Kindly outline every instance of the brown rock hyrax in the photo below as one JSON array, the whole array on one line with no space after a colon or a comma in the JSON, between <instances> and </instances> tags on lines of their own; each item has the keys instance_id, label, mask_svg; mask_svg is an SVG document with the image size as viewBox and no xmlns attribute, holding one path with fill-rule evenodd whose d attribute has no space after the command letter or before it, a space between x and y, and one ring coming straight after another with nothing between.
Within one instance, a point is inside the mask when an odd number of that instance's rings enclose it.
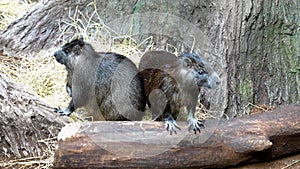
<instances>
[{"instance_id":1,"label":"brown rock hyrax","mask_svg":"<svg viewBox=\"0 0 300 169\"><path fill-rule=\"evenodd\" d=\"M62 46L59 50L54 53L56 61L66 66L67 73L67 83L66 87L68 94L73 98L65 110L58 108L54 110L62 115L69 115L76 109L80 107L85 107L95 120L141 120L144 112L146 101L144 94L142 82L138 75L138 71L134 63L123 55L112 53L99 53L95 52L91 45L85 42L81 39L76 39Z\"/></svg>"},{"instance_id":2,"label":"brown rock hyrax","mask_svg":"<svg viewBox=\"0 0 300 169\"><path fill-rule=\"evenodd\" d=\"M203 122L196 119L194 115L196 109L198 96L200 91L200 87L206 87L210 89L216 88L220 83L220 78L209 63L203 58L194 53L189 53L183 54L178 57L168 52L162 51L152 51L144 54L140 62L139 69L143 82L145 94L147 98L147 102L150 109L153 114L158 114L158 118L155 120L165 120L167 130L172 134L172 132L176 133L176 129L180 129L175 120L181 111L187 111L188 115L187 122L188 122L189 130L193 130L195 133L204 127Z\"/></svg>"}]
</instances>

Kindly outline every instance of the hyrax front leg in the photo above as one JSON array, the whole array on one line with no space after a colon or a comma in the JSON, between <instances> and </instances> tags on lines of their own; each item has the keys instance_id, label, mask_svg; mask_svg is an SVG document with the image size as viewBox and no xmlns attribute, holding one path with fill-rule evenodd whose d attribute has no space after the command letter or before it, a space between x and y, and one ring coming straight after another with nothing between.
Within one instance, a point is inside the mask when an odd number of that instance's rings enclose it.
<instances>
[{"instance_id":1,"label":"hyrax front leg","mask_svg":"<svg viewBox=\"0 0 300 169\"><path fill-rule=\"evenodd\" d=\"M54 109L55 112L58 113L63 116L66 115L64 116L69 116L71 113L75 111L75 109L74 105L73 100L71 100L68 107L64 110L59 107Z\"/></svg>"},{"instance_id":2,"label":"hyrax front leg","mask_svg":"<svg viewBox=\"0 0 300 169\"><path fill-rule=\"evenodd\" d=\"M179 126L177 124L173 117L172 118L171 114L168 113L167 117L163 120L165 120L166 130L170 132L170 134L171 136L173 131L175 134L177 134L176 130L179 129L177 130L181 130Z\"/></svg>"},{"instance_id":3,"label":"hyrax front leg","mask_svg":"<svg viewBox=\"0 0 300 169\"><path fill-rule=\"evenodd\" d=\"M71 98L72 96L72 88L71 87L67 82L66 87L66 91Z\"/></svg>"},{"instance_id":4,"label":"hyrax front leg","mask_svg":"<svg viewBox=\"0 0 300 169\"><path fill-rule=\"evenodd\" d=\"M189 131L192 130L193 130L196 135L197 131L200 133L201 133L201 130L199 130L204 128L204 121L201 121L194 117L195 110L194 112L194 110L190 110L188 113L187 124L188 122L188 127Z\"/></svg>"}]
</instances>

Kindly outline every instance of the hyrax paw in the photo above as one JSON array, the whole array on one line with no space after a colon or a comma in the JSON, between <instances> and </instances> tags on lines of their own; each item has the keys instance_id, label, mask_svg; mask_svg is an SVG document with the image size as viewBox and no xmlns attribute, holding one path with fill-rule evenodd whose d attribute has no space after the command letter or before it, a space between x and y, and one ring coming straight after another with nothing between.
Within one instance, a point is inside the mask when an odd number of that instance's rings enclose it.
<instances>
[{"instance_id":1,"label":"hyrax paw","mask_svg":"<svg viewBox=\"0 0 300 169\"><path fill-rule=\"evenodd\" d=\"M170 135L172 135L173 131L176 135L177 134L176 130L179 129L177 130L181 130L179 126L178 126L176 122L172 117L173 116L170 116L166 118L165 119L166 130L170 132Z\"/></svg>"},{"instance_id":2,"label":"hyrax paw","mask_svg":"<svg viewBox=\"0 0 300 169\"><path fill-rule=\"evenodd\" d=\"M192 130L193 130L196 135L198 130L199 133L201 133L201 130L199 130L204 128L204 121L200 121L195 118L190 118L192 119L188 119L188 123L189 131Z\"/></svg>"},{"instance_id":3,"label":"hyrax paw","mask_svg":"<svg viewBox=\"0 0 300 169\"><path fill-rule=\"evenodd\" d=\"M62 116L66 116L70 115L69 111L63 110L59 107L57 108L56 109L55 107L54 112L58 113Z\"/></svg>"}]
</instances>

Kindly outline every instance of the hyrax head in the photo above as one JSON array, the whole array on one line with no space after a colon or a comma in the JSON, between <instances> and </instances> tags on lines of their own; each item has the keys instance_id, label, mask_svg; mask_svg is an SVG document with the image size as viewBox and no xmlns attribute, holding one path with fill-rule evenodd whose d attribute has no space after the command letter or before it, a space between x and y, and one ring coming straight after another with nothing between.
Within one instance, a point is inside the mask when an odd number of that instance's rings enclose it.
<instances>
[{"instance_id":1,"label":"hyrax head","mask_svg":"<svg viewBox=\"0 0 300 169\"><path fill-rule=\"evenodd\" d=\"M184 66L188 69L189 73L194 79L196 82L198 87L202 87L202 86L212 89L216 88L220 83L220 79L218 75L214 70L210 64L202 57L194 53L187 53L180 56L179 55L179 59L182 59L184 63Z\"/></svg>"},{"instance_id":2,"label":"hyrax head","mask_svg":"<svg viewBox=\"0 0 300 169\"><path fill-rule=\"evenodd\" d=\"M81 52L83 47L84 47L85 43L83 40L83 38L79 38L79 39L72 40L71 42L67 43L64 45L58 50L54 53L54 55L56 59L56 61L60 63L65 65L68 69L73 70L74 67L76 63L77 59Z\"/></svg>"}]
</instances>

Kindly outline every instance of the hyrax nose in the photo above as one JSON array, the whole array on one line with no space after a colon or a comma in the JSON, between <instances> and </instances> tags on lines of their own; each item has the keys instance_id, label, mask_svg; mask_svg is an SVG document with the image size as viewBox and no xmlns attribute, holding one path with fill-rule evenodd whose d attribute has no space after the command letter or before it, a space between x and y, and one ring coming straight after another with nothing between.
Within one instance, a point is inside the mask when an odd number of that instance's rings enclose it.
<instances>
[{"instance_id":1,"label":"hyrax nose","mask_svg":"<svg viewBox=\"0 0 300 169\"><path fill-rule=\"evenodd\" d=\"M63 51L59 50L54 53L54 57L56 58L56 61L62 64L63 64L63 57L65 56Z\"/></svg>"},{"instance_id":2,"label":"hyrax nose","mask_svg":"<svg viewBox=\"0 0 300 169\"><path fill-rule=\"evenodd\" d=\"M60 56L59 53L59 51L57 51L54 53L54 57L57 58Z\"/></svg>"}]
</instances>

